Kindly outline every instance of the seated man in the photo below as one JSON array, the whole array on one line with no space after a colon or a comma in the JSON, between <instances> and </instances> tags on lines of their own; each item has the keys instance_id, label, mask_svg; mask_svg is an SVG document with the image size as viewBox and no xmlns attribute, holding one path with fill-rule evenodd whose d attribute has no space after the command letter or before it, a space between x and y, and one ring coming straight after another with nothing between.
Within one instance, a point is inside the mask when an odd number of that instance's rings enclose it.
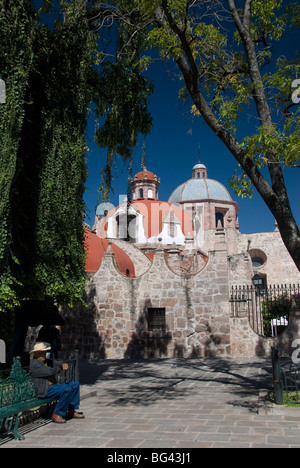
<instances>
[{"instance_id":1,"label":"seated man","mask_svg":"<svg viewBox=\"0 0 300 468\"><path fill-rule=\"evenodd\" d=\"M63 384L51 383L51 379L63 370L68 369L68 364L62 364L54 360L53 367L47 367L45 364L47 351L48 351L52 348L48 343L38 342L30 352L33 356L30 363L30 371L37 395L40 398L46 398L50 397L57 398L58 402L54 410L52 417L52 421L56 423L65 423L67 418L73 418L80 419L84 418L84 415L75 411L79 408L80 398L80 391L79 382L71 382L68 384Z\"/></svg>"}]
</instances>

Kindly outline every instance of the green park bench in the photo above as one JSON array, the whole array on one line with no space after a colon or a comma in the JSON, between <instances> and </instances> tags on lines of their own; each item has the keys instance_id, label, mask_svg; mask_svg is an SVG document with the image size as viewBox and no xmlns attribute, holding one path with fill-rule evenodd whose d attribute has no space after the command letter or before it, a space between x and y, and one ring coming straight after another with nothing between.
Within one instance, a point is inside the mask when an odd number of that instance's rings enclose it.
<instances>
[{"instance_id":1,"label":"green park bench","mask_svg":"<svg viewBox=\"0 0 300 468\"><path fill-rule=\"evenodd\" d=\"M41 399L37 397L34 385L30 375L27 371L22 368L19 358L14 358L12 367L9 376L5 379L0 381L0 431L6 426L8 431L13 431L14 439L23 440L24 436L19 431L19 413L24 411L36 409L54 402L56 401L50 398Z\"/></svg>"}]
</instances>

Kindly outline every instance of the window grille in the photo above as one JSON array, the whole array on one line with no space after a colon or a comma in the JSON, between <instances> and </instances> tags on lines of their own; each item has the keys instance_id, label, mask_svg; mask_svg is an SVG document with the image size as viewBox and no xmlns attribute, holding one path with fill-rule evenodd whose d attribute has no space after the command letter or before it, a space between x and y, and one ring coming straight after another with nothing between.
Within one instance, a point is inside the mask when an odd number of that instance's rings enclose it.
<instances>
[{"instance_id":1,"label":"window grille","mask_svg":"<svg viewBox=\"0 0 300 468\"><path fill-rule=\"evenodd\" d=\"M148 331L165 331L166 329L166 325L165 308L148 308Z\"/></svg>"}]
</instances>

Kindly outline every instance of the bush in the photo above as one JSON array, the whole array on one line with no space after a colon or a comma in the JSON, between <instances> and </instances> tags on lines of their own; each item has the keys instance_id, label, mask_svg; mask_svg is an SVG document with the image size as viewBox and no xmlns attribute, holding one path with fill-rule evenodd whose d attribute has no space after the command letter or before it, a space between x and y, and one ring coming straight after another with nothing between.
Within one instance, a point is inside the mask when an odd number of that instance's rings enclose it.
<instances>
[{"instance_id":1,"label":"bush","mask_svg":"<svg viewBox=\"0 0 300 468\"><path fill-rule=\"evenodd\" d=\"M282 317L288 318L292 302L292 297L288 297L286 293L275 298L264 300L262 303L262 309L264 328L264 335L268 337L272 336L271 320L275 319L279 319Z\"/></svg>"}]
</instances>

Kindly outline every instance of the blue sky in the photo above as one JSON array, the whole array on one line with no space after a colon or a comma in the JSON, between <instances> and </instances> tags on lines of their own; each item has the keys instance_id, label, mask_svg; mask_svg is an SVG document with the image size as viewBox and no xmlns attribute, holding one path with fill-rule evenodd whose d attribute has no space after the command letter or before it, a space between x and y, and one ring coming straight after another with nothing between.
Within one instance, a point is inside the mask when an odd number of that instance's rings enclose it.
<instances>
[{"instance_id":1,"label":"blue sky","mask_svg":"<svg viewBox=\"0 0 300 468\"><path fill-rule=\"evenodd\" d=\"M201 118L193 118L190 111L191 105L183 105L178 96L178 92L184 83L173 80L167 73L158 59L150 68L149 77L155 85L155 90L150 99L150 109L153 119L153 130L146 140L147 169L155 173L161 180L159 199L166 202L175 188L190 178L192 168L198 161L198 150L200 146L200 160L208 169L208 177L222 183L229 191L234 201L238 203L240 209L239 216L240 229L242 233L261 232L266 232L274 230L274 218L259 195L255 194L252 199L240 199L229 189L229 180L237 167L236 161L224 145L211 131ZM95 117L91 114L87 134L87 143L90 150L87 155L89 175L86 184L86 191L84 197L87 215L85 221L93 226L98 198L98 190L100 183L100 173L105 164L106 158L106 151L101 149L93 142ZM300 226L300 192L299 188L300 168L284 168L284 174L295 219ZM115 179L113 185L115 193L111 197L110 202L115 206L119 206L119 196L126 194L127 190L127 169L120 159L115 174ZM276 56L283 54L291 58L299 47L299 31L293 31L276 46ZM141 170L141 162L143 139L139 143L134 152L133 174ZM40 6L42 0L34 0L35 6ZM291 2L296 0L284 0L284 6ZM245 128L245 136L249 134L246 122ZM51 17L44 21L51 23Z\"/></svg>"},{"instance_id":2,"label":"blue sky","mask_svg":"<svg viewBox=\"0 0 300 468\"><path fill-rule=\"evenodd\" d=\"M235 159L220 140L211 131L201 118L192 116L190 111L191 105L184 105L177 95L179 90L184 84L173 79L167 73L161 62L157 60L149 69L149 77L156 87L150 99L150 109L153 119L153 130L146 140L147 169L155 173L161 180L159 199L166 202L174 189L181 184L191 178L192 167L198 162L198 150L200 146L200 160L208 169L208 177L222 183L229 191L234 201L238 203L240 209L239 216L240 229L242 233L261 232L266 232L274 230L274 218L259 195L255 194L252 199L242 199L237 197L229 187L229 180L237 167ZM89 175L86 184L86 191L84 197L87 211L86 222L93 226L98 199L98 190L100 183L100 173L105 164L106 158L106 151L101 149L93 142L94 132L94 116L91 114L87 134L87 144L90 149L87 155ZM300 192L299 188L300 168L285 168L284 172L291 204L296 221L300 224ZM115 206L119 206L119 196L126 194L127 190L127 168L120 159L115 174L115 179L113 185L115 194L111 196L110 202ZM299 31L293 31L276 46L276 56L283 54L290 58L294 56L296 51L299 47ZM141 139L134 152L133 174L141 170L141 162L143 139ZM40 6L41 0L34 0L35 5ZM284 0L284 6L291 2L296 0ZM248 132L248 123L244 127L246 136Z\"/></svg>"},{"instance_id":3,"label":"blue sky","mask_svg":"<svg viewBox=\"0 0 300 468\"><path fill-rule=\"evenodd\" d=\"M222 183L229 191L233 200L237 202L240 209L239 215L240 231L244 233L274 231L274 218L260 196L256 193L252 199L242 199L236 196L229 186L229 180L237 167L237 162L221 141L214 134L200 117L193 117L190 111L191 105L184 104L178 97L178 90L184 85L171 78L166 72L161 63L157 61L150 70L150 77L154 83L156 89L150 99L150 109L153 119L153 128L151 133L146 139L147 169L155 173L160 179L159 200L167 201L173 190L181 184L191 178L192 167L198 162L198 150L200 146L200 160L208 169L208 177ZM98 148L92 141L94 129L93 128L94 119L91 115L87 142L90 149L88 156L88 165L89 175L86 185L85 202L88 210L86 222L93 226L100 182L100 171L104 167L106 158L106 151ZM300 168L285 168L284 173L295 218L300 226L299 182ZM115 193L111 197L110 202L115 206L119 206L119 195L126 194L127 188L127 168L120 159L117 168L114 173L115 179L113 185ZM133 174L141 170L141 161L143 142L142 139L134 152Z\"/></svg>"}]
</instances>

